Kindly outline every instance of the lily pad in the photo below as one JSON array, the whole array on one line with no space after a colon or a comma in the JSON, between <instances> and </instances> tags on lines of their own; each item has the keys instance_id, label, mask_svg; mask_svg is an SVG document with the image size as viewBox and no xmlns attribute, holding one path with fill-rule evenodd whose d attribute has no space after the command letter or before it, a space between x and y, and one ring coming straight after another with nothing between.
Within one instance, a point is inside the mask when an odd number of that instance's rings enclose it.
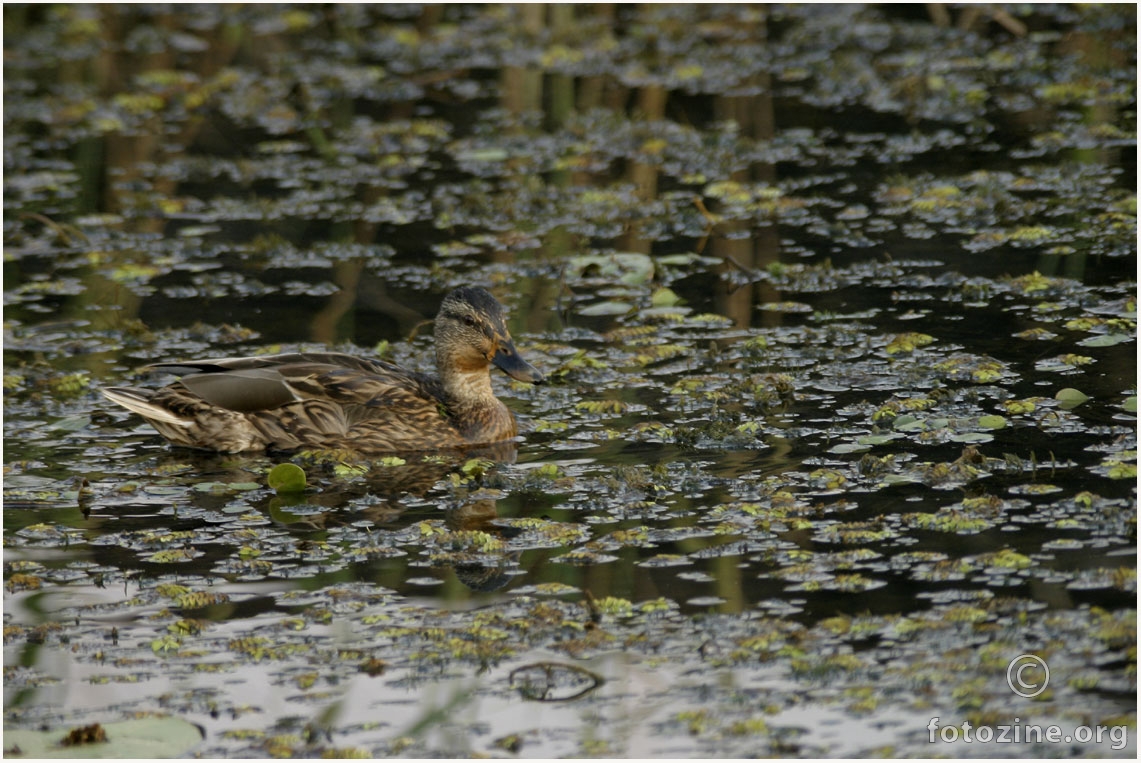
<instances>
[{"instance_id":1,"label":"lily pad","mask_svg":"<svg viewBox=\"0 0 1141 763\"><path fill-rule=\"evenodd\" d=\"M976 443L974 444L989 442L993 441L994 437L990 434L981 432L966 432L951 435L947 438L952 442L969 443Z\"/></svg>"},{"instance_id":2,"label":"lily pad","mask_svg":"<svg viewBox=\"0 0 1141 763\"><path fill-rule=\"evenodd\" d=\"M1129 335L1116 333L1093 336L1082 340L1076 344L1087 347L1108 347L1127 342L1133 341L1134 337Z\"/></svg>"},{"instance_id":3,"label":"lily pad","mask_svg":"<svg viewBox=\"0 0 1141 763\"><path fill-rule=\"evenodd\" d=\"M680 303L681 299L673 290L663 287L655 291L651 297L651 304L655 307L671 307Z\"/></svg>"},{"instance_id":4,"label":"lily pad","mask_svg":"<svg viewBox=\"0 0 1141 763\"><path fill-rule=\"evenodd\" d=\"M5 758L171 758L184 756L203 739L200 727L181 719L172 717L149 717L70 730L56 729L43 731L19 729L4 729ZM101 741L81 741L80 735ZM67 744L62 743L66 739L77 740Z\"/></svg>"},{"instance_id":5,"label":"lily pad","mask_svg":"<svg viewBox=\"0 0 1141 763\"><path fill-rule=\"evenodd\" d=\"M640 285L648 283L654 274L654 262L648 255L634 252L617 252L608 254L590 255L583 255L571 258L567 267L567 276L574 278L582 278L595 276L629 285Z\"/></svg>"},{"instance_id":6,"label":"lily pad","mask_svg":"<svg viewBox=\"0 0 1141 763\"><path fill-rule=\"evenodd\" d=\"M304 470L292 463L283 463L275 466L268 475L268 483L278 494L301 492L306 488L306 476Z\"/></svg>"},{"instance_id":7,"label":"lily pad","mask_svg":"<svg viewBox=\"0 0 1141 763\"><path fill-rule=\"evenodd\" d=\"M1068 410L1075 408L1089 399L1089 396L1074 388L1063 388L1056 393L1055 398L1058 401L1061 408Z\"/></svg>"},{"instance_id":8,"label":"lily pad","mask_svg":"<svg viewBox=\"0 0 1141 763\"><path fill-rule=\"evenodd\" d=\"M619 301L605 301L585 306L578 309L579 314L587 316L596 316L623 315L629 312L633 309L632 305L628 303Z\"/></svg>"},{"instance_id":9,"label":"lily pad","mask_svg":"<svg viewBox=\"0 0 1141 763\"><path fill-rule=\"evenodd\" d=\"M837 454L841 454L863 452L867 451L871 449L871 444L855 443L846 443L837 445L832 447L829 452Z\"/></svg>"}]
</instances>

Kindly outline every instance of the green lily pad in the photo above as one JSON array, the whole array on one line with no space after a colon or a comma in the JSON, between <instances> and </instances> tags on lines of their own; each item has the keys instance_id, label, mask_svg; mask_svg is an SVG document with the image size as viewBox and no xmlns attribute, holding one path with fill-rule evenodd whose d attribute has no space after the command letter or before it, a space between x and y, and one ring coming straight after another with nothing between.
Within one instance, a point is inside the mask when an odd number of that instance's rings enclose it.
<instances>
[{"instance_id":1,"label":"green lily pad","mask_svg":"<svg viewBox=\"0 0 1141 763\"><path fill-rule=\"evenodd\" d=\"M268 475L268 483L278 494L300 492L306 488L306 476L304 470L292 463L283 463L275 466Z\"/></svg>"},{"instance_id":2,"label":"green lily pad","mask_svg":"<svg viewBox=\"0 0 1141 763\"><path fill-rule=\"evenodd\" d=\"M474 148L457 153L456 157L457 161L479 163L499 163L507 160L509 155L505 149L494 147L486 148Z\"/></svg>"},{"instance_id":3,"label":"green lily pad","mask_svg":"<svg viewBox=\"0 0 1141 763\"><path fill-rule=\"evenodd\" d=\"M578 310L579 314L589 316L623 315L627 313L633 308L629 303L618 301L605 301L583 307Z\"/></svg>"},{"instance_id":4,"label":"green lily pad","mask_svg":"<svg viewBox=\"0 0 1141 763\"><path fill-rule=\"evenodd\" d=\"M862 445L880 445L901 438L902 435L895 433L881 433L877 434L861 436L855 441Z\"/></svg>"},{"instance_id":5,"label":"green lily pad","mask_svg":"<svg viewBox=\"0 0 1141 763\"><path fill-rule=\"evenodd\" d=\"M655 307L669 307L677 305L681 302L681 298L671 289L664 287L656 290L651 297L651 304Z\"/></svg>"},{"instance_id":6,"label":"green lily pad","mask_svg":"<svg viewBox=\"0 0 1141 763\"><path fill-rule=\"evenodd\" d=\"M219 495L232 492L228 483L216 481L209 481L194 484L193 489L197 492Z\"/></svg>"},{"instance_id":7,"label":"green lily pad","mask_svg":"<svg viewBox=\"0 0 1141 763\"><path fill-rule=\"evenodd\" d=\"M896 418L892 425L895 430L906 432L910 432L923 431L927 429L927 424L922 420L907 413Z\"/></svg>"},{"instance_id":8,"label":"green lily pad","mask_svg":"<svg viewBox=\"0 0 1141 763\"><path fill-rule=\"evenodd\" d=\"M1133 337L1129 335L1117 333L1111 333L1090 337L1077 342L1078 345L1089 347L1106 347L1132 341Z\"/></svg>"},{"instance_id":9,"label":"green lily pad","mask_svg":"<svg viewBox=\"0 0 1141 763\"><path fill-rule=\"evenodd\" d=\"M695 253L682 253L670 255L665 255L657 258L657 262L663 265L685 267L701 260L701 256Z\"/></svg>"},{"instance_id":10,"label":"green lily pad","mask_svg":"<svg viewBox=\"0 0 1141 763\"><path fill-rule=\"evenodd\" d=\"M993 441L994 437L990 433L976 432L966 432L964 433L959 433L949 436L948 440L953 442L968 443L983 443Z\"/></svg>"},{"instance_id":11,"label":"green lily pad","mask_svg":"<svg viewBox=\"0 0 1141 763\"><path fill-rule=\"evenodd\" d=\"M592 275L629 285L640 285L648 283L654 275L654 261L646 254L634 252L617 252L603 255L583 255L572 257L569 261L567 271L569 277L577 278Z\"/></svg>"},{"instance_id":12,"label":"green lily pad","mask_svg":"<svg viewBox=\"0 0 1141 763\"><path fill-rule=\"evenodd\" d=\"M182 719L170 717L150 717L100 725L93 725L84 729L58 729L43 731L19 729L4 729L5 757L48 758L173 758L185 755L204 738L199 727ZM100 741L61 743L68 738L81 736Z\"/></svg>"},{"instance_id":13,"label":"green lily pad","mask_svg":"<svg viewBox=\"0 0 1141 763\"><path fill-rule=\"evenodd\" d=\"M53 428L64 431L79 431L87 427L91 421L90 415L76 415L54 421Z\"/></svg>"},{"instance_id":14,"label":"green lily pad","mask_svg":"<svg viewBox=\"0 0 1141 763\"><path fill-rule=\"evenodd\" d=\"M1063 388L1056 393L1055 399L1059 401L1060 407L1067 410L1077 407L1089 399L1089 396L1074 388Z\"/></svg>"},{"instance_id":15,"label":"green lily pad","mask_svg":"<svg viewBox=\"0 0 1141 763\"><path fill-rule=\"evenodd\" d=\"M856 443L844 443L832 447L829 451L830 453L839 454L862 452L870 450L872 445L868 444Z\"/></svg>"}]
</instances>

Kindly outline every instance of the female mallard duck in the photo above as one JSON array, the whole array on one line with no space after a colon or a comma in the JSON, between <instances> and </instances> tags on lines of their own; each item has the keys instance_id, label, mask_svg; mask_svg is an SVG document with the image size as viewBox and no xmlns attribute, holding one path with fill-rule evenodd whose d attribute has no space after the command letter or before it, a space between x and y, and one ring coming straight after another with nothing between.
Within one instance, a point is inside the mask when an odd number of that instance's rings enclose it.
<instances>
[{"instance_id":1,"label":"female mallard duck","mask_svg":"<svg viewBox=\"0 0 1141 763\"><path fill-rule=\"evenodd\" d=\"M518 433L514 416L493 393L488 365L494 364L515 379L538 384L544 376L518 355L505 323L504 309L486 289L465 286L447 294L434 321L438 376L415 373L386 362L333 353L307 353L156 364L148 368L184 375L181 380L158 390L115 387L101 390L110 400L142 416L175 445L225 452L311 448L345 448L363 452L419 451L463 448L512 438Z\"/></svg>"}]
</instances>

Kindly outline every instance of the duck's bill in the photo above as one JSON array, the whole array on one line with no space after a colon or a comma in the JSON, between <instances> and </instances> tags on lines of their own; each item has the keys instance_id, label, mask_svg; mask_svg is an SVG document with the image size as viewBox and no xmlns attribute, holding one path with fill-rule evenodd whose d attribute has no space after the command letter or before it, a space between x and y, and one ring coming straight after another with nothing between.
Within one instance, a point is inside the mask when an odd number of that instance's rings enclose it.
<instances>
[{"instance_id":1,"label":"duck's bill","mask_svg":"<svg viewBox=\"0 0 1141 763\"><path fill-rule=\"evenodd\" d=\"M516 380L537 384L544 380L543 374L530 364L522 359L510 341L500 346L492 360L493 364Z\"/></svg>"}]
</instances>

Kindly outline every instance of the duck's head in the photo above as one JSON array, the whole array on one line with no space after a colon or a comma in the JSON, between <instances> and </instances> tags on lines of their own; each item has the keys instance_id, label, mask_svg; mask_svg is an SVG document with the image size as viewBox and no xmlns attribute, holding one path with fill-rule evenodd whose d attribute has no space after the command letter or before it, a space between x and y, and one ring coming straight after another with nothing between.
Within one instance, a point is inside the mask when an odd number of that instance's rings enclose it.
<instances>
[{"instance_id":1,"label":"duck's head","mask_svg":"<svg viewBox=\"0 0 1141 763\"><path fill-rule=\"evenodd\" d=\"M506 325L503 307L487 290L479 287L460 287L446 296L435 319L435 329L437 362L442 375L457 372L463 374L484 371L492 363L516 380L538 384L544 380L543 374L527 362L518 354Z\"/></svg>"}]
</instances>

